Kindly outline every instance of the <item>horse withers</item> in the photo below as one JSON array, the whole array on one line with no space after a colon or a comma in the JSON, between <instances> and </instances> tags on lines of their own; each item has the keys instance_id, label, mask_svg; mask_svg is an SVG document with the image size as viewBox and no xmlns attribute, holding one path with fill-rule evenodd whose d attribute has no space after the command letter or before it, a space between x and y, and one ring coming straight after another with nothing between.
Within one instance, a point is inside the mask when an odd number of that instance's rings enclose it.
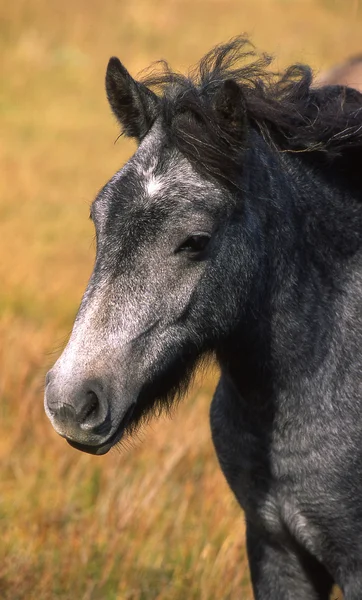
<instances>
[{"instance_id":1,"label":"horse withers","mask_svg":"<svg viewBox=\"0 0 362 600\"><path fill-rule=\"evenodd\" d=\"M125 435L131 435L148 416L167 407L184 391L196 366L203 356L215 355L222 373L211 406L211 431L219 462L228 482L246 515L247 549L256 600L327 600L334 583L340 585L346 600L360 600L362 596L362 142L362 97L357 91L339 85L313 89L310 68L297 65L278 76L268 71L269 58L258 58L246 40L238 38L209 52L192 75L184 77L168 69L136 82L116 57L109 61L106 78L107 96L124 133L138 141L137 153L108 182L92 204L91 215L98 236L95 265L66 348L47 377L45 409L56 431L78 450L103 455Z\"/></svg>"}]
</instances>

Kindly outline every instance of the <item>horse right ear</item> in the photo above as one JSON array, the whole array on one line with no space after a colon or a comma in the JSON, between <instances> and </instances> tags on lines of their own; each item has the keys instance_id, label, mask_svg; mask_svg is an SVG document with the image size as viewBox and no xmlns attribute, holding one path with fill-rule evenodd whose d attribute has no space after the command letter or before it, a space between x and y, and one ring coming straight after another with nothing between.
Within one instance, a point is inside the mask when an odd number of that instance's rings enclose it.
<instances>
[{"instance_id":1,"label":"horse right ear","mask_svg":"<svg viewBox=\"0 0 362 600\"><path fill-rule=\"evenodd\" d=\"M123 133L129 137L136 138L138 142L147 134L156 118L158 114L158 107L159 101L156 95L148 88L143 84L134 80L117 57L112 57L109 61L106 74L106 91L109 103L111 108L122 128Z\"/></svg>"},{"instance_id":2,"label":"horse right ear","mask_svg":"<svg viewBox=\"0 0 362 600\"><path fill-rule=\"evenodd\" d=\"M247 110L244 95L241 86L232 79L228 79L221 84L220 88L216 94L214 101L214 106L220 125L224 128L234 137L240 140L244 139L247 129Z\"/></svg>"}]
</instances>

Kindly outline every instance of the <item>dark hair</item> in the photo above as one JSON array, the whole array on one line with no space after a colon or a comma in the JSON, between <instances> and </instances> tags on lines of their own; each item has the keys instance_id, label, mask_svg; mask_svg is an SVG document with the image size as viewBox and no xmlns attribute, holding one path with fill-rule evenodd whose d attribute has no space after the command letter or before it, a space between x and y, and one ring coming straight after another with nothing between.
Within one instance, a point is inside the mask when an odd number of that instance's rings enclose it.
<instances>
[{"instance_id":1,"label":"dark hair","mask_svg":"<svg viewBox=\"0 0 362 600\"><path fill-rule=\"evenodd\" d=\"M342 86L312 87L312 71L308 66L295 64L281 74L275 73L268 69L272 59L267 55L258 55L247 38L238 37L211 50L188 76L173 72L165 61L161 61L152 66L152 71L142 79L143 83L154 90L160 98L161 111L166 126L176 146L198 166L210 173L234 182L240 174L243 141L246 136L247 123L259 130L265 138L280 150L292 152L322 152L332 160L341 155L345 148L362 147L362 94L353 89ZM228 86L237 101L236 87L239 92L239 118L222 120L223 106L215 111L221 91ZM240 117L240 111L245 115L244 122Z\"/></svg>"}]
</instances>

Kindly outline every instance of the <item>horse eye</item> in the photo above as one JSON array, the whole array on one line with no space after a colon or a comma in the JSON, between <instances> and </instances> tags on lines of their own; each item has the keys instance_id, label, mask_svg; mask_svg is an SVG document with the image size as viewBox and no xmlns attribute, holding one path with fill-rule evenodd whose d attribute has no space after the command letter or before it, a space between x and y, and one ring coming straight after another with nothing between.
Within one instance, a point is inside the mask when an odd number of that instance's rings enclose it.
<instances>
[{"instance_id":1,"label":"horse eye","mask_svg":"<svg viewBox=\"0 0 362 600\"><path fill-rule=\"evenodd\" d=\"M194 234L190 236L177 248L176 252L187 252L195 254L199 254L205 250L210 240L211 236L209 234L201 233L197 233L199 234Z\"/></svg>"}]
</instances>

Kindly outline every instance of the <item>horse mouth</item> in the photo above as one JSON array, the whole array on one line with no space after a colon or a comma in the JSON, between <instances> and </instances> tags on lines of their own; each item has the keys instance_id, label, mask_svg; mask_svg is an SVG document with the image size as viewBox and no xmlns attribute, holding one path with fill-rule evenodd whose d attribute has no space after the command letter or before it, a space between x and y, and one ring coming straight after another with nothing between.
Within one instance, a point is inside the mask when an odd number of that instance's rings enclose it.
<instances>
[{"instance_id":1,"label":"horse mouth","mask_svg":"<svg viewBox=\"0 0 362 600\"><path fill-rule=\"evenodd\" d=\"M135 403L133 403L127 410L119 425L116 430L107 441L99 445L90 445L79 443L70 439L65 438L69 445L80 451L94 455L103 455L107 453L112 447L120 441L124 434L126 428L129 424L135 407Z\"/></svg>"}]
</instances>

